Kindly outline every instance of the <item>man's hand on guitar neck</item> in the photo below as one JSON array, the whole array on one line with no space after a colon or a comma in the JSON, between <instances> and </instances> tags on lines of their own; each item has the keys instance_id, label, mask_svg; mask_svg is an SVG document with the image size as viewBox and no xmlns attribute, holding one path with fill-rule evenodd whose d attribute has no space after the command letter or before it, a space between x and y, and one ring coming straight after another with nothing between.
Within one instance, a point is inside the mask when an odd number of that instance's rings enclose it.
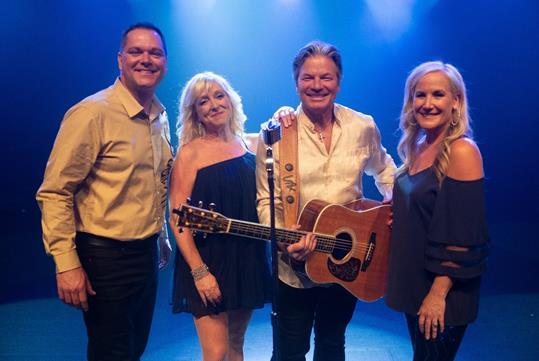
<instances>
[{"instance_id":1,"label":"man's hand on guitar neck","mask_svg":"<svg viewBox=\"0 0 539 361\"><path fill-rule=\"evenodd\" d=\"M286 247L286 251L290 254L291 257L297 261L304 262L309 254L315 250L317 242L314 234L310 232L303 236L302 236L299 242L292 244ZM300 227L300 225L295 225L291 227L294 230L298 230Z\"/></svg>"}]
</instances>

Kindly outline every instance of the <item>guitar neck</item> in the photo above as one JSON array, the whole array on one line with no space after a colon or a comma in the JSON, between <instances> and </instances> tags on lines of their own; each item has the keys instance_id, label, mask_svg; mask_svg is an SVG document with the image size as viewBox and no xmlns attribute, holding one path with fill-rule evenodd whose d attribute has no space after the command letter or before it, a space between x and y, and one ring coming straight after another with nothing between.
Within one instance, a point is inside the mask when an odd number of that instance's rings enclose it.
<instances>
[{"instance_id":1,"label":"guitar neck","mask_svg":"<svg viewBox=\"0 0 539 361\"><path fill-rule=\"evenodd\" d=\"M227 233L245 237L263 240L270 241L270 227L266 225L262 225L255 223L230 219L230 223L228 228ZM276 238L279 242L287 244L293 244L299 242L302 236L306 235L309 232L284 229L280 228L276 228ZM320 252L331 253L333 241L335 238L327 235L315 234L318 240L316 250Z\"/></svg>"}]
</instances>

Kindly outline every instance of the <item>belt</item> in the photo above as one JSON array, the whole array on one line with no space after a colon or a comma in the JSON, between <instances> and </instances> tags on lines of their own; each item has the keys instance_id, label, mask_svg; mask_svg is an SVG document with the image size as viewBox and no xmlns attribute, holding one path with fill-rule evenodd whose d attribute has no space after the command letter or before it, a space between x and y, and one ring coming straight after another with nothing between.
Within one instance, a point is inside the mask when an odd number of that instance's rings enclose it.
<instances>
[{"instance_id":1,"label":"belt","mask_svg":"<svg viewBox=\"0 0 539 361\"><path fill-rule=\"evenodd\" d=\"M80 243L88 245L97 247L110 248L146 248L150 247L154 245L159 235L158 233L144 239L137 239L133 240L121 241L113 239L84 232L77 232L76 237L76 243Z\"/></svg>"}]
</instances>

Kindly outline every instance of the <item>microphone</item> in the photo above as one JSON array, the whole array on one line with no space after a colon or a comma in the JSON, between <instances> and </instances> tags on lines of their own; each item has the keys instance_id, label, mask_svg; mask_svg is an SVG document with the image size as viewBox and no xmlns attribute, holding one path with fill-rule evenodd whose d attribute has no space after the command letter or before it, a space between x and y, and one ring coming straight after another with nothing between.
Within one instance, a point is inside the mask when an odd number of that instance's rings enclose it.
<instances>
[{"instance_id":1,"label":"microphone","mask_svg":"<svg viewBox=\"0 0 539 361\"><path fill-rule=\"evenodd\" d=\"M264 142L267 146L271 146L275 143L279 141L281 138L281 129L280 124L270 119L270 120L262 124L261 127L263 134L263 138Z\"/></svg>"}]
</instances>

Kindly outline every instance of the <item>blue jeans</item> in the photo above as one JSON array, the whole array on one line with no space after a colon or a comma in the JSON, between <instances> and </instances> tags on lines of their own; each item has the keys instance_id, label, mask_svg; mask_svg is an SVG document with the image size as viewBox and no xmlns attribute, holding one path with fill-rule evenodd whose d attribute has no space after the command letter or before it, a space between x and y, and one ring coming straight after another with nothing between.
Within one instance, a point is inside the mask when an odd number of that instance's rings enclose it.
<instances>
[{"instance_id":1,"label":"blue jeans","mask_svg":"<svg viewBox=\"0 0 539 361\"><path fill-rule=\"evenodd\" d=\"M353 315L357 299L340 286L334 285L327 287L316 287L305 289L293 288L279 281L279 302L278 306L279 326L280 361L303 361L310 348L310 337L314 324L314 361L339 361L345 359L345 330Z\"/></svg>"},{"instance_id":2,"label":"blue jeans","mask_svg":"<svg viewBox=\"0 0 539 361\"><path fill-rule=\"evenodd\" d=\"M78 255L96 294L88 298L89 310L83 314L88 336L87 360L138 361L145 349L148 340L153 314L157 290L157 237L153 236L144 240L118 241L85 233L77 233L76 242Z\"/></svg>"}]
</instances>

